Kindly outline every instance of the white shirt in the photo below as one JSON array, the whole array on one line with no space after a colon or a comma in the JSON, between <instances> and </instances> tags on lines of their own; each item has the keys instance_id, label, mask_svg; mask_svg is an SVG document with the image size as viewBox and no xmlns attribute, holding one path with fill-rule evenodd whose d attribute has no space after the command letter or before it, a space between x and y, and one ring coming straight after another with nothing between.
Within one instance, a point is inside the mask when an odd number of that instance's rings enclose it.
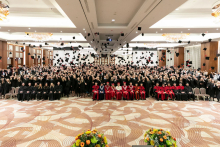
<instances>
[{"instance_id":1,"label":"white shirt","mask_svg":"<svg viewBox=\"0 0 220 147\"><path fill-rule=\"evenodd\" d=\"M116 90L122 90L122 87L120 86L116 86Z\"/></svg>"}]
</instances>

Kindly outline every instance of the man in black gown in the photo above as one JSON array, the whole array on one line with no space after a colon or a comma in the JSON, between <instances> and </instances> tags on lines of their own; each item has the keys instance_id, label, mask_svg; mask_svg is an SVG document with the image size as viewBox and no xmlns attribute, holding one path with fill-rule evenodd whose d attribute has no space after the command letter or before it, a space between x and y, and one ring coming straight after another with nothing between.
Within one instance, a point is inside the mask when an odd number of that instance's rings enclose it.
<instances>
[{"instance_id":1,"label":"man in black gown","mask_svg":"<svg viewBox=\"0 0 220 147\"><path fill-rule=\"evenodd\" d=\"M190 100L192 97L194 102L195 100L195 95L193 93L192 87L189 86L189 83L187 83L186 82L185 91L187 95L188 100Z\"/></svg>"},{"instance_id":2,"label":"man in black gown","mask_svg":"<svg viewBox=\"0 0 220 147\"><path fill-rule=\"evenodd\" d=\"M25 91L25 83L23 82L21 87L19 88L17 96L19 102L20 100L22 103Z\"/></svg>"}]
</instances>

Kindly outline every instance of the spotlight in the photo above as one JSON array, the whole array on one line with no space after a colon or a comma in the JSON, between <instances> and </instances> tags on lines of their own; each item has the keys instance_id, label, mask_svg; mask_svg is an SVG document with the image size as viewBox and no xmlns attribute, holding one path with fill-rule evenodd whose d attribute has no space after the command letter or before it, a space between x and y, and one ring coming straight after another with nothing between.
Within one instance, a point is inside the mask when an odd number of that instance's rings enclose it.
<instances>
[{"instance_id":1,"label":"spotlight","mask_svg":"<svg viewBox=\"0 0 220 147\"><path fill-rule=\"evenodd\" d=\"M188 44L190 44L190 41L188 41Z\"/></svg>"},{"instance_id":2,"label":"spotlight","mask_svg":"<svg viewBox=\"0 0 220 147\"><path fill-rule=\"evenodd\" d=\"M211 39L207 40L210 42L213 40Z\"/></svg>"},{"instance_id":3,"label":"spotlight","mask_svg":"<svg viewBox=\"0 0 220 147\"><path fill-rule=\"evenodd\" d=\"M142 33L142 36L144 36L144 33Z\"/></svg>"},{"instance_id":4,"label":"spotlight","mask_svg":"<svg viewBox=\"0 0 220 147\"><path fill-rule=\"evenodd\" d=\"M75 36L73 36L73 39L75 39Z\"/></svg>"},{"instance_id":5,"label":"spotlight","mask_svg":"<svg viewBox=\"0 0 220 147\"><path fill-rule=\"evenodd\" d=\"M206 34L202 33L203 38Z\"/></svg>"}]
</instances>

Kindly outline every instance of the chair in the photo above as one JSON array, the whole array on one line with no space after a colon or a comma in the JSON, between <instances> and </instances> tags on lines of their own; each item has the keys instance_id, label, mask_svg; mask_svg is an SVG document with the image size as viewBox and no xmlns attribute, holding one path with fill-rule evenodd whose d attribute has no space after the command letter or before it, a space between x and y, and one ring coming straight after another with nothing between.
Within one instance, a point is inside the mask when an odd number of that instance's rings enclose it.
<instances>
[{"instance_id":1,"label":"chair","mask_svg":"<svg viewBox=\"0 0 220 147\"><path fill-rule=\"evenodd\" d=\"M201 96L199 88L194 88L194 94L197 98L197 100L199 100L199 96Z\"/></svg>"},{"instance_id":2,"label":"chair","mask_svg":"<svg viewBox=\"0 0 220 147\"><path fill-rule=\"evenodd\" d=\"M206 97L209 98L210 98L210 95L206 94L206 89L204 88L200 88L201 95L204 99L204 102Z\"/></svg>"},{"instance_id":3,"label":"chair","mask_svg":"<svg viewBox=\"0 0 220 147\"><path fill-rule=\"evenodd\" d=\"M20 87L16 87L13 94L11 95L17 97L18 91Z\"/></svg>"},{"instance_id":4,"label":"chair","mask_svg":"<svg viewBox=\"0 0 220 147\"><path fill-rule=\"evenodd\" d=\"M13 86L12 89L9 91L10 92L5 94L5 99L7 99L8 95L11 99L11 97L14 92L15 88Z\"/></svg>"}]
</instances>

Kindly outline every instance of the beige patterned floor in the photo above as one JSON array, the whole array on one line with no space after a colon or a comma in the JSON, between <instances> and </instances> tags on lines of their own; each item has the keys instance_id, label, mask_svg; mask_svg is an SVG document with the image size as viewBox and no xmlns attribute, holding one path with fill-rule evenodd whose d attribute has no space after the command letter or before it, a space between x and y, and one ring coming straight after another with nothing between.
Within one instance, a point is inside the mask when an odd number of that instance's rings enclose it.
<instances>
[{"instance_id":1,"label":"beige patterned floor","mask_svg":"<svg viewBox=\"0 0 220 147\"><path fill-rule=\"evenodd\" d=\"M16 100L0 100L0 147L70 147L76 136L84 130L96 128L107 136L110 147L128 147L132 145L144 145L143 137L144 131L152 127L170 130L172 135L177 138L178 146L191 147L195 146L202 147L214 146L219 147L220 145L220 103L203 101L192 102L164 101L156 101L153 99L149 99L145 101L100 101L96 102L89 99L70 98L57 101L41 101L19 102Z\"/></svg>"}]
</instances>

